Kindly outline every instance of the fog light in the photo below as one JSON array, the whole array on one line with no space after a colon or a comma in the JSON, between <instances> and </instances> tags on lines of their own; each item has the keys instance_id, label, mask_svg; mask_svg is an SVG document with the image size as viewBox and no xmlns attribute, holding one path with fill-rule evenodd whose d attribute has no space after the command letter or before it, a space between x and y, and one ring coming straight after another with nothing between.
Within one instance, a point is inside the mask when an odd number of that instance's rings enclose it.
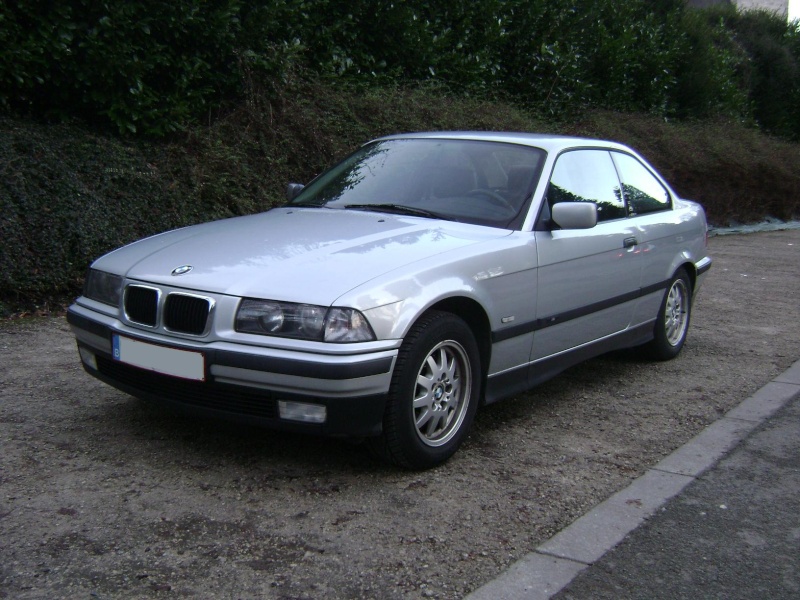
<instances>
[{"instance_id":1,"label":"fog light","mask_svg":"<svg viewBox=\"0 0 800 600\"><path fill-rule=\"evenodd\" d=\"M79 353L84 364L94 370L98 370L95 354L89 350L83 347L79 347Z\"/></svg>"},{"instance_id":2,"label":"fog light","mask_svg":"<svg viewBox=\"0 0 800 600\"><path fill-rule=\"evenodd\" d=\"M298 421L309 423L324 423L327 415L326 406L320 405L279 400L278 404L280 417L283 419Z\"/></svg>"}]
</instances>

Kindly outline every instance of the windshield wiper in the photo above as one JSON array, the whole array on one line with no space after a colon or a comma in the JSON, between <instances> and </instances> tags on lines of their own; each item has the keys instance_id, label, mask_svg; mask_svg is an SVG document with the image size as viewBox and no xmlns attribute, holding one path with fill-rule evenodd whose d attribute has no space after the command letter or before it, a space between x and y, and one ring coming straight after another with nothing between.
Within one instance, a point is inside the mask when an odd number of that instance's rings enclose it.
<instances>
[{"instance_id":1,"label":"windshield wiper","mask_svg":"<svg viewBox=\"0 0 800 600\"><path fill-rule=\"evenodd\" d=\"M390 213L424 217L445 220L454 220L447 216L424 209L404 205L392 204L382 204L376 203L374 204L350 204L344 206L345 209L366 210L373 210L377 212L388 212Z\"/></svg>"},{"instance_id":2,"label":"windshield wiper","mask_svg":"<svg viewBox=\"0 0 800 600\"><path fill-rule=\"evenodd\" d=\"M324 204L304 203L298 203L290 202L283 205L283 207L288 208L295 208L299 207L306 208L331 208Z\"/></svg>"}]
</instances>

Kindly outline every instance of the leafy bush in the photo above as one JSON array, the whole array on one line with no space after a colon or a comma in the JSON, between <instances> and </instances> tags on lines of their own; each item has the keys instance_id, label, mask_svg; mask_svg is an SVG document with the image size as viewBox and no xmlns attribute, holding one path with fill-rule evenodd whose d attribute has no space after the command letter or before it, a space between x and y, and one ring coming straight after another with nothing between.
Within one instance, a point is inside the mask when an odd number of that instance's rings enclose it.
<instances>
[{"instance_id":1,"label":"leafy bush","mask_svg":"<svg viewBox=\"0 0 800 600\"><path fill-rule=\"evenodd\" d=\"M74 126L64 125L52 127L2 120L0 124L0 210L3 215L0 225L3 248L0 258L0 299L12 302L34 298L44 299L75 289L90 258L137 237L159 229L171 228L201 215L170 189L169 183L135 146L125 145L111 139L96 136Z\"/></svg>"},{"instance_id":2,"label":"leafy bush","mask_svg":"<svg viewBox=\"0 0 800 600\"><path fill-rule=\"evenodd\" d=\"M75 0L54 3L44 0L20 0L0 7L0 42L5 50L0 68L0 102L21 111L37 115L61 117L78 115L91 122L97 115L106 118L123 131L161 135L176 130L204 114L210 108L209 101L219 99L220 92L237 86L235 44L239 29L238 0L218 0L214 2L186 0L177 3Z\"/></svg>"},{"instance_id":3,"label":"leafy bush","mask_svg":"<svg viewBox=\"0 0 800 600\"><path fill-rule=\"evenodd\" d=\"M720 122L668 124L658 117L596 110L558 126L546 123L511 104L454 96L439 86L364 88L301 82L263 95L250 91L251 99L209 126L196 126L170 142L146 143L91 132L74 124L47 126L28 121L0 119L0 233L0 311L45 302L60 303L77 294L87 265L102 253L144 236L197 222L262 211L282 202L288 181L305 182L368 139L397 132L436 129L514 130L590 135L620 140L637 148L660 169L680 194L703 203L712 222L722 226L730 220L753 221L768 215L785 218L799 217L800 146L772 139L736 123Z\"/></svg>"},{"instance_id":4,"label":"leafy bush","mask_svg":"<svg viewBox=\"0 0 800 600\"><path fill-rule=\"evenodd\" d=\"M799 147L767 138L741 125L754 122L773 134L800 141L800 27L765 13L741 13L730 7L693 11L680 0L486 0L482 2L405 0L176 0L172 3L119 0L20 0L0 5L0 108L19 114L63 122L53 127L0 118L0 310L75 293L89 260L114 247L152 233L196 222L263 210L281 201L286 181L306 181L362 141L382 134L428 129L556 130L536 117L543 114L563 132L616 138L642 150L686 196L702 201L713 223L799 215ZM70 118L93 124L111 123L122 132L169 138L170 143L91 133ZM596 108L647 113L636 115L600 111ZM666 125L664 117L684 120Z\"/></svg>"},{"instance_id":5,"label":"leafy bush","mask_svg":"<svg viewBox=\"0 0 800 600\"><path fill-rule=\"evenodd\" d=\"M764 131L790 139L800 140L800 22L788 23L775 13L757 10L740 12L733 6L722 5L706 9L686 12L683 19L686 41L679 70L675 114L680 117L701 118L711 116L728 116L755 123Z\"/></svg>"},{"instance_id":6,"label":"leafy bush","mask_svg":"<svg viewBox=\"0 0 800 600\"><path fill-rule=\"evenodd\" d=\"M762 129L768 132L800 141L800 22L788 27L781 17L766 11L748 11L728 16L728 23L735 33L736 38L750 57L749 92L755 119Z\"/></svg>"},{"instance_id":7,"label":"leafy bush","mask_svg":"<svg viewBox=\"0 0 800 600\"><path fill-rule=\"evenodd\" d=\"M723 115L754 120L773 133L798 137L800 33L768 13L740 13L731 7L694 11L678 0L486 0L482 2L406 0L177 0L171 4L153 0L64 0L55 4L41 0L21 0L0 5L0 104L24 114L60 118L78 116L89 122L111 122L121 131L160 136L201 121L213 121L256 89L276 94L297 73L365 86L432 81L469 95L504 95L539 113L563 119L588 107L647 112L681 119Z\"/></svg>"},{"instance_id":8,"label":"leafy bush","mask_svg":"<svg viewBox=\"0 0 800 600\"><path fill-rule=\"evenodd\" d=\"M676 67L676 85L672 95L671 113L680 118L707 118L719 116L750 121L751 110L746 79L749 71L748 58L743 48L736 42L733 31L726 26L723 15L736 12L733 7L722 6L704 11L698 10L685 11L682 17L683 38Z\"/></svg>"},{"instance_id":9,"label":"leafy bush","mask_svg":"<svg viewBox=\"0 0 800 600\"><path fill-rule=\"evenodd\" d=\"M679 34L676 30L681 3L663 2L662 12L654 12L650 2L635 0L620 3L609 0L576 2L565 1L538 0L515 2L509 16L508 32L501 41L503 59L502 64L507 89L543 107L550 114L560 115L587 106L595 106L625 110L664 111L674 82L674 65L677 59Z\"/></svg>"}]
</instances>

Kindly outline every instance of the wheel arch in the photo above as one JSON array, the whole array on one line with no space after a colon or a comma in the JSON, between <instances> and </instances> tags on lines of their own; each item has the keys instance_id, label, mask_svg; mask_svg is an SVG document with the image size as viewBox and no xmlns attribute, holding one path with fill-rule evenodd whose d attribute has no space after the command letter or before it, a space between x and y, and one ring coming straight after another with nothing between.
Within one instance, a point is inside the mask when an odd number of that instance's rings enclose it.
<instances>
[{"instance_id":1,"label":"wheel arch","mask_svg":"<svg viewBox=\"0 0 800 600\"><path fill-rule=\"evenodd\" d=\"M692 295L696 287L697 275L697 271L696 267L694 263L690 261L687 261L677 266L678 267L674 270L673 275L679 271L682 267L688 275L691 287L691 291Z\"/></svg>"},{"instance_id":2,"label":"wheel arch","mask_svg":"<svg viewBox=\"0 0 800 600\"><path fill-rule=\"evenodd\" d=\"M449 458L463 442L478 408L483 390L479 386L481 354L480 331L469 318L479 319L480 315L469 302L450 299L434 304L416 318L399 352L386 404L381 436L366 439L369 447L378 457L402 467L413 469L426 469L440 464ZM470 377L464 378L465 369L469 369Z\"/></svg>"},{"instance_id":3,"label":"wheel arch","mask_svg":"<svg viewBox=\"0 0 800 600\"><path fill-rule=\"evenodd\" d=\"M461 296L456 296L443 299L429 307L428 310L435 310L450 313L462 319L473 333L480 353L482 380L482 387L485 386L487 372L491 356L491 330L489 318L483 307L473 299Z\"/></svg>"}]
</instances>

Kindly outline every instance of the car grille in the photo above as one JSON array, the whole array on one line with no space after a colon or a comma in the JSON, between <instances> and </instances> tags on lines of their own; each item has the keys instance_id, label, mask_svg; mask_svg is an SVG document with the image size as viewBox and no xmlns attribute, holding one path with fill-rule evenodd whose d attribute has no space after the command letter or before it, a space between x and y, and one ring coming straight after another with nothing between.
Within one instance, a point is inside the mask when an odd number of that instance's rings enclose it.
<instances>
[{"instance_id":1,"label":"car grille","mask_svg":"<svg viewBox=\"0 0 800 600\"><path fill-rule=\"evenodd\" d=\"M157 322L158 292L156 289L138 286L128 286L125 293L124 304L125 302L125 312L129 320L151 327L155 327Z\"/></svg>"},{"instance_id":2,"label":"car grille","mask_svg":"<svg viewBox=\"0 0 800 600\"><path fill-rule=\"evenodd\" d=\"M165 304L164 315L164 326L171 330L200 336L205 330L210 308L209 299L175 293L168 296Z\"/></svg>"},{"instance_id":3,"label":"car grille","mask_svg":"<svg viewBox=\"0 0 800 600\"><path fill-rule=\"evenodd\" d=\"M208 298L175 292L168 295L164 304L163 324L165 328L173 332L195 335L202 335L207 331L208 321L211 312L212 302ZM124 307L126 316L131 322L149 327L154 327L158 326L159 296L159 290L151 287L135 285L129 285L125 290Z\"/></svg>"},{"instance_id":4,"label":"car grille","mask_svg":"<svg viewBox=\"0 0 800 600\"><path fill-rule=\"evenodd\" d=\"M231 414L264 418L277 418L277 403L268 391L252 390L211 382L201 382L181 379L167 376L141 369L98 355L96 359L99 372L129 388L143 393L168 399L188 406L222 411Z\"/></svg>"}]
</instances>

